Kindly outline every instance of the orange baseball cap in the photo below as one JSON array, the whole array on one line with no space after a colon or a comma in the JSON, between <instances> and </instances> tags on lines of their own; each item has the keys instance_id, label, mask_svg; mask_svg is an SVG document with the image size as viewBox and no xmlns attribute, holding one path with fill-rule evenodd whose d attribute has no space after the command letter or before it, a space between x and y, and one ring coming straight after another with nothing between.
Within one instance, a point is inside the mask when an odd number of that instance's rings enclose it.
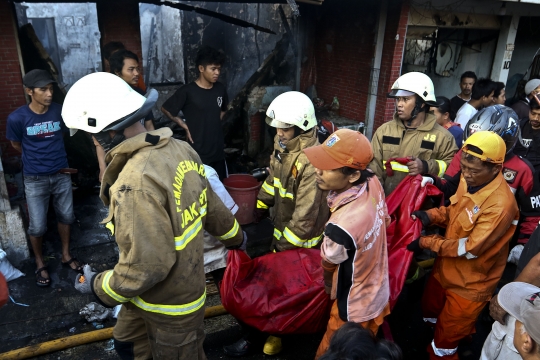
<instances>
[{"instance_id":1,"label":"orange baseball cap","mask_svg":"<svg viewBox=\"0 0 540 360\"><path fill-rule=\"evenodd\" d=\"M365 170L367 166L373 158L373 153L370 142L364 135L359 132L348 129L340 129L330 135L322 145L307 148L303 150L306 155L313 166L322 170L331 170L343 167L348 167L361 170Z\"/></svg>"}]
</instances>

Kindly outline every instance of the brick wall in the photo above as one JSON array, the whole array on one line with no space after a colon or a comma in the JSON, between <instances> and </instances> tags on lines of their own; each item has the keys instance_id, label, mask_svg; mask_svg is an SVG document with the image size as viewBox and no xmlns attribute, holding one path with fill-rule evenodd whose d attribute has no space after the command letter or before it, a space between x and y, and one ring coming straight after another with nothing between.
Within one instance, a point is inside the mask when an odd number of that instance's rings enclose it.
<instances>
[{"instance_id":1,"label":"brick wall","mask_svg":"<svg viewBox=\"0 0 540 360\"><path fill-rule=\"evenodd\" d=\"M18 155L18 152L14 150L5 136L7 116L16 109L26 103L23 87L16 42L14 22L14 15L12 11L11 4L5 1L0 1L0 146L4 155L9 156Z\"/></svg>"},{"instance_id":2,"label":"brick wall","mask_svg":"<svg viewBox=\"0 0 540 360\"><path fill-rule=\"evenodd\" d=\"M401 75L401 69L410 5L410 0L389 0L388 11L382 59L380 73L375 119L374 120L374 131L385 122L391 120L395 110L394 100L385 98L395 80Z\"/></svg>"},{"instance_id":3,"label":"brick wall","mask_svg":"<svg viewBox=\"0 0 540 360\"><path fill-rule=\"evenodd\" d=\"M307 47L307 52L314 54L314 61L311 57L303 68L301 90L304 91L316 77L316 88L319 97L324 99L329 104L336 95L340 104L340 115L358 121L365 121L366 106L374 46L374 30L376 26L378 7L377 2L348 1L350 2L325 2L315 14L309 14L311 23L315 27L315 31L308 31L308 35L315 34L313 48ZM309 66L315 66L316 76L309 76L308 73L313 69Z\"/></svg>"},{"instance_id":4,"label":"brick wall","mask_svg":"<svg viewBox=\"0 0 540 360\"><path fill-rule=\"evenodd\" d=\"M123 43L127 49L138 55L142 68L142 50L140 30L140 23L139 6L137 1L125 0L116 0L112 1L97 1L97 8L99 28L101 33L101 47L111 41L119 41Z\"/></svg>"}]
</instances>

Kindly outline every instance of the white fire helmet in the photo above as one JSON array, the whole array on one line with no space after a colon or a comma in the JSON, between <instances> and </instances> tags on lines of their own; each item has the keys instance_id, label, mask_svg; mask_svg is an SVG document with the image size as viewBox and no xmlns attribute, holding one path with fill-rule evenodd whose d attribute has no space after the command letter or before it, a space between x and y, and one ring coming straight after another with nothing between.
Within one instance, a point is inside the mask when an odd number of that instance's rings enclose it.
<instances>
[{"instance_id":1,"label":"white fire helmet","mask_svg":"<svg viewBox=\"0 0 540 360\"><path fill-rule=\"evenodd\" d=\"M266 123L271 126L277 128L291 128L292 126L296 126L305 131L310 129L317 125L314 107L312 101L303 93L295 91L290 91L279 95L271 103L266 112Z\"/></svg>"},{"instance_id":2,"label":"white fire helmet","mask_svg":"<svg viewBox=\"0 0 540 360\"><path fill-rule=\"evenodd\" d=\"M438 106L436 99L432 80L426 74L418 72L409 72L399 77L392 86L391 91L388 95L388 97L395 98L393 97L409 96L416 94L429 106Z\"/></svg>"},{"instance_id":3,"label":"white fire helmet","mask_svg":"<svg viewBox=\"0 0 540 360\"><path fill-rule=\"evenodd\" d=\"M66 96L63 104L62 115L65 124L69 128L72 136L78 129L94 134L105 131L112 130L118 131L126 128L145 117L151 110L158 98L157 90L152 89L144 96L138 93L120 77L109 73L97 72L85 76L79 80L71 87Z\"/></svg>"}]
</instances>

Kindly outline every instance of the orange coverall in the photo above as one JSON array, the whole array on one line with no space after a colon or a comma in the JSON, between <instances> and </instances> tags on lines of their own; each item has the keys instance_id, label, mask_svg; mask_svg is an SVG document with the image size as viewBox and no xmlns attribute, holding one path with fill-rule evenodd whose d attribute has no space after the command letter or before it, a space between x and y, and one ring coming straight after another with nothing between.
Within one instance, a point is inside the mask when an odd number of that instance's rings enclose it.
<instances>
[{"instance_id":1,"label":"orange coverall","mask_svg":"<svg viewBox=\"0 0 540 360\"><path fill-rule=\"evenodd\" d=\"M437 252L438 257L424 293L422 304L424 320L435 324L434 340L428 348L430 359L458 359L457 350L459 341L474 332L474 325L478 316L483 308L491 298L505 267L509 249L509 242L514 233L519 217L519 211L513 194L500 172L496 178L474 194L468 193L466 182L462 177L456 194L450 198L450 206L431 209L427 211L431 224L446 227L445 236L435 235L420 238L420 247Z\"/></svg>"}]
</instances>

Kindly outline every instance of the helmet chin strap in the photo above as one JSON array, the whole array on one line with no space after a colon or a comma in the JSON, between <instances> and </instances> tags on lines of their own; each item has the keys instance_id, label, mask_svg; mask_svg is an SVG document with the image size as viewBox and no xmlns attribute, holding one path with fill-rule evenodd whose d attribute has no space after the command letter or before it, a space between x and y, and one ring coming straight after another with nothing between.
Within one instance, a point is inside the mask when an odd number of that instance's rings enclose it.
<instances>
[{"instance_id":1,"label":"helmet chin strap","mask_svg":"<svg viewBox=\"0 0 540 360\"><path fill-rule=\"evenodd\" d=\"M99 143L103 148L105 152L107 152L125 140L124 132L123 128L122 130L117 130L114 136L114 137L111 138L108 131L100 132L93 135Z\"/></svg>"},{"instance_id":2,"label":"helmet chin strap","mask_svg":"<svg viewBox=\"0 0 540 360\"><path fill-rule=\"evenodd\" d=\"M410 127L413 120L415 119L422 109L422 106L423 102L417 98L415 103L415 107L413 109L411 113L411 118L405 122L407 122L407 127Z\"/></svg>"}]
</instances>

